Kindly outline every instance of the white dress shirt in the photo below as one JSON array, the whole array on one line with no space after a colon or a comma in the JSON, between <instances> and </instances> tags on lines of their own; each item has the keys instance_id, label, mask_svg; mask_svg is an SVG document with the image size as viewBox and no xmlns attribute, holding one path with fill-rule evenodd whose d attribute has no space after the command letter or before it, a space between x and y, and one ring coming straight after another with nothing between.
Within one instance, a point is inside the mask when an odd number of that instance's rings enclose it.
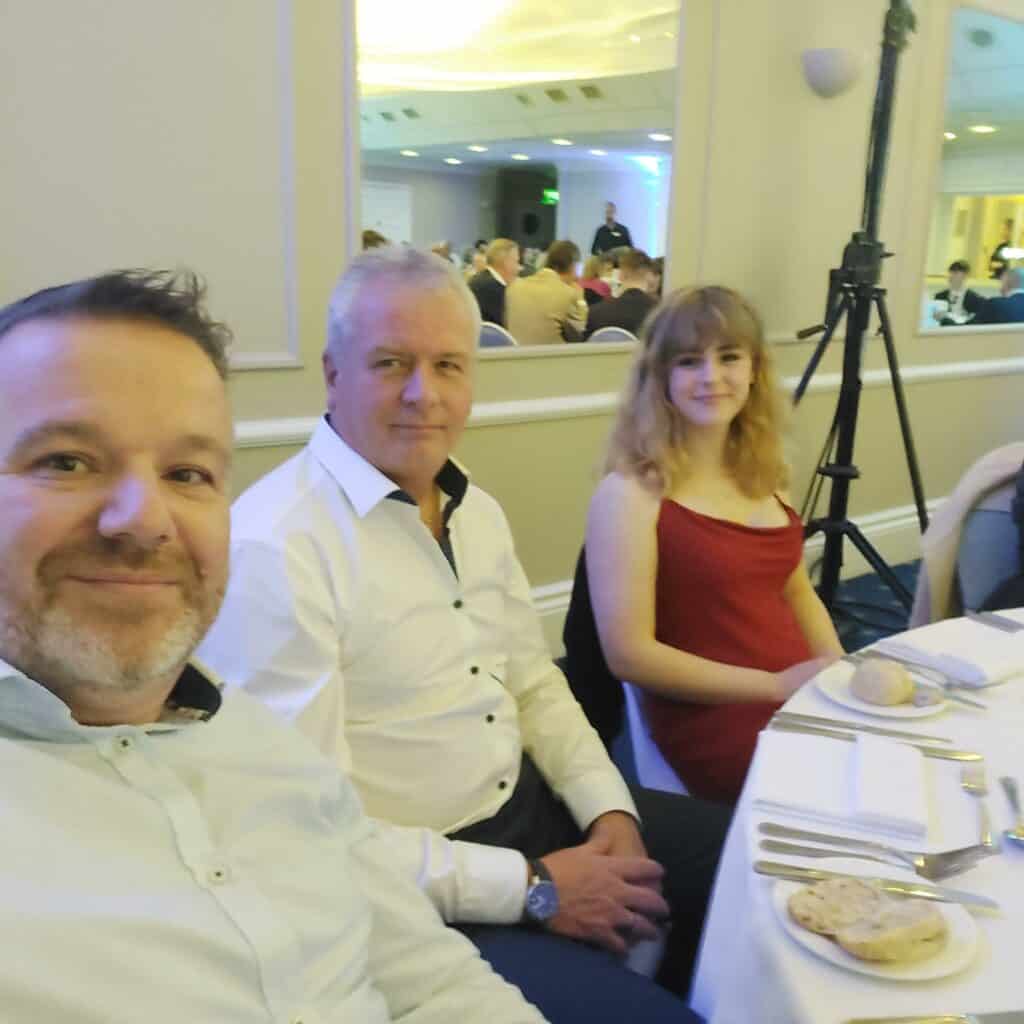
<instances>
[{"instance_id":1,"label":"white dress shirt","mask_svg":"<svg viewBox=\"0 0 1024 1024\"><path fill-rule=\"evenodd\" d=\"M460 480L464 496L446 523L457 575L411 499L394 500L396 485L346 445L323 419L306 448L251 487L232 507L232 574L221 614L200 651L230 685L239 685L297 724L352 777L370 815L408 828L394 839L446 920L509 923L521 918L527 880L525 860L515 851L444 839L448 833L493 816L514 791L524 747L582 829L611 809L637 814L627 788L550 657L501 507L449 463L444 472Z\"/></svg>"},{"instance_id":2,"label":"white dress shirt","mask_svg":"<svg viewBox=\"0 0 1024 1024\"><path fill-rule=\"evenodd\" d=\"M171 696L186 706L149 726L82 727L58 697L0 661L0 761L3 840L0 844L0 937L0 1020L44 1024L215 1024L312 1024L479 1021L538 1022L542 1017L483 963L467 940L446 927L412 880L391 869L388 845L363 813L352 786L302 737L244 694L221 695L199 670L189 667Z\"/></svg>"}]
</instances>

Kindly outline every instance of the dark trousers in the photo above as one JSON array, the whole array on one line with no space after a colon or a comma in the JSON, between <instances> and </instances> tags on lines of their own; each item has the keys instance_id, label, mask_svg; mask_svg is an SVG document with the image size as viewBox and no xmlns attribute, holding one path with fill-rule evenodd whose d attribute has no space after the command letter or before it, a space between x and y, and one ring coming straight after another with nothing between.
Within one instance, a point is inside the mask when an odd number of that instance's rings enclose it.
<instances>
[{"instance_id":1,"label":"dark trousers","mask_svg":"<svg viewBox=\"0 0 1024 1024\"><path fill-rule=\"evenodd\" d=\"M718 861L732 811L728 807L673 794L637 788L632 791L642 823L642 836L650 856L665 868L664 893L670 907L672 923L656 985L626 969L611 953L555 935L520 926L466 926L462 929L499 974L519 988L553 1024L601 1024L631 1020L649 1022L698 1020L679 1002L688 992ZM519 781L513 794L496 816L453 834L451 838L511 847L532 859L581 842L586 838L528 757L524 757Z\"/></svg>"}]
</instances>

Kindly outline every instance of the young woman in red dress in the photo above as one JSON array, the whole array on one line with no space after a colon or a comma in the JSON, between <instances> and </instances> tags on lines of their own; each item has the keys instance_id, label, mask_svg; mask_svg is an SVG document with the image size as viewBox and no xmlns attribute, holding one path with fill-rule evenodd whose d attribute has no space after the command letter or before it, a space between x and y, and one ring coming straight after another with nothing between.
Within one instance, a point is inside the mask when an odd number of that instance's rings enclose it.
<instances>
[{"instance_id":1,"label":"young woman in red dress","mask_svg":"<svg viewBox=\"0 0 1024 1024\"><path fill-rule=\"evenodd\" d=\"M780 398L758 314L738 293L722 287L701 287L671 293L651 317L639 346L609 446L604 477L590 505L585 551L590 591L602 648L612 673L640 688L645 715L655 742L692 795L730 802L738 798L759 732L784 700L843 651L829 616L813 589L802 560L803 524L785 499L786 468L782 451Z\"/></svg>"}]
</instances>

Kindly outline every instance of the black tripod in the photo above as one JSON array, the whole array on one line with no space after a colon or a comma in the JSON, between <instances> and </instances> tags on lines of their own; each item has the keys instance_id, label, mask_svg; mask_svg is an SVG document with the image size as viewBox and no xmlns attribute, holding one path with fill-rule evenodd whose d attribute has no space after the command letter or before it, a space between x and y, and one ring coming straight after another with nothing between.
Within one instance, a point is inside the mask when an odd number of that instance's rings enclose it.
<instances>
[{"instance_id":1,"label":"black tripod","mask_svg":"<svg viewBox=\"0 0 1024 1024\"><path fill-rule=\"evenodd\" d=\"M928 523L925 501L883 288L879 287L882 261L888 254L877 237L880 202L884 177L898 57L906 42L906 33L914 28L915 19L905 0L891 0L885 20L880 71L872 117L862 223L844 249L842 266L831 271L824 323L798 333L802 339L824 331L794 393L794 405L800 401L838 325L846 317L845 345L840 392L833 422L804 504L803 514L813 513L825 478L831 483L828 516L807 518L805 538L820 532L826 537L818 593L831 613L842 568L842 541L847 537L907 610L912 606L912 595L848 515L849 484L861 474L852 461L862 385L861 368L864 342L873 308L878 312L919 523L923 533Z\"/></svg>"}]
</instances>

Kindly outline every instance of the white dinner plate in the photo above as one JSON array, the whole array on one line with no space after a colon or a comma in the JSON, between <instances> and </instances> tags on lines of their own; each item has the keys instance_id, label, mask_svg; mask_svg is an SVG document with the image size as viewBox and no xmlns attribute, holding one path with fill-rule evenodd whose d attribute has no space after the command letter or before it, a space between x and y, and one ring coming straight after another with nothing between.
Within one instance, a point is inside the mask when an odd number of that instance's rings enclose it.
<instances>
[{"instance_id":1,"label":"white dinner plate","mask_svg":"<svg viewBox=\"0 0 1024 1024\"><path fill-rule=\"evenodd\" d=\"M934 704L919 707L912 704L888 705L879 705L868 703L855 696L850 690L849 681L856 669L847 662L837 661L825 669L815 677L815 685L828 699L846 708L879 717L911 719L929 717L940 713L946 709L948 701L943 699Z\"/></svg>"},{"instance_id":2,"label":"white dinner plate","mask_svg":"<svg viewBox=\"0 0 1024 1024\"><path fill-rule=\"evenodd\" d=\"M779 879L773 885L772 900L776 914L784 930L801 946L829 962L857 973L885 979L908 981L929 980L949 976L962 970L971 963L976 954L979 936L977 922L961 904L934 903L946 919L948 931L946 944L940 952L922 961L899 964L882 964L861 960L848 953L832 940L803 928L790 918L787 907L788 897L802 887L802 883ZM814 866L851 875L884 877L902 880L921 881L908 869L838 857L816 860Z\"/></svg>"}]
</instances>

